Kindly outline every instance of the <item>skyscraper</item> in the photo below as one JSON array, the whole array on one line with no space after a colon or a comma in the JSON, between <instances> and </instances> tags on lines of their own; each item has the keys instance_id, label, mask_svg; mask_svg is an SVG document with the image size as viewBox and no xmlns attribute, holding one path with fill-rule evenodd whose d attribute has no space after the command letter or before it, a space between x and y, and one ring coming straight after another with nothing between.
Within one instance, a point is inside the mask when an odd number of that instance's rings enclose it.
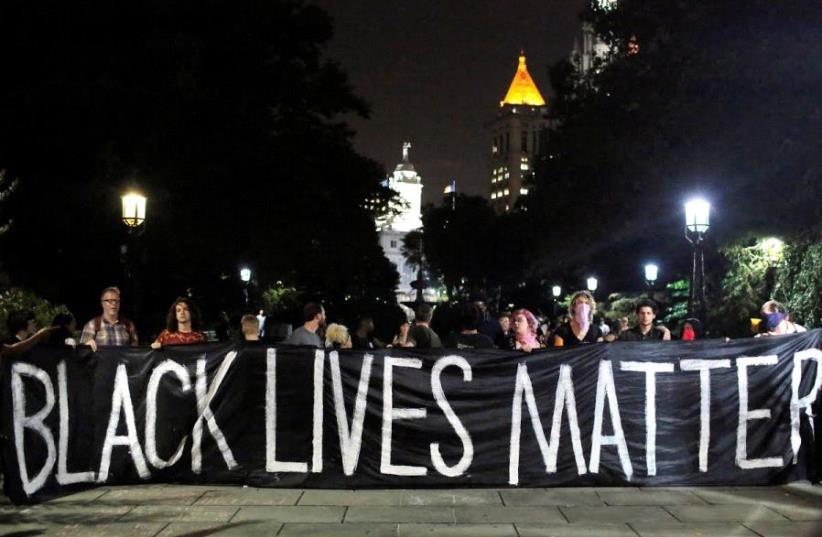
<instances>
[{"instance_id":1,"label":"skyscraper","mask_svg":"<svg viewBox=\"0 0 822 537\"><path fill-rule=\"evenodd\" d=\"M500 213L513 209L519 197L528 193L528 180L532 173L534 160L544 142L542 138L548 123L546 102L527 70L525 54L521 52L517 70L506 94L499 106L496 117L490 125L492 139L491 148L490 198L492 206Z\"/></svg>"}]
</instances>

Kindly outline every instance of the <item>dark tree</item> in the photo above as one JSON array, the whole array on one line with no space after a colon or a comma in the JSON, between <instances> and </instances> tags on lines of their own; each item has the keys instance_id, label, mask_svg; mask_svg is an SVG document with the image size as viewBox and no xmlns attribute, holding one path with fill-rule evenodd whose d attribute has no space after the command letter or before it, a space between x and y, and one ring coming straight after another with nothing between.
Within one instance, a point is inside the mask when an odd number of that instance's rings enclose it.
<instances>
[{"instance_id":1,"label":"dark tree","mask_svg":"<svg viewBox=\"0 0 822 537\"><path fill-rule=\"evenodd\" d=\"M207 299L223 274L235 279L239 262L251 262L260 281L285 281L305 293L334 299L346 295L391 296L397 276L379 248L372 220L364 208L364 200L388 195L378 184L385 174L377 164L353 152L350 130L340 118L347 113L367 115L366 103L354 95L340 67L322 58L322 47L331 37L331 21L320 9L295 0L156 1L127 4L98 1L71 3L49 0L36 3L11 0L0 4L0 62L5 68L0 94L0 115L5 123L0 135L0 165L22 181L12 210L15 221L2 254L15 276L49 296L81 307L91 305L97 288L123 280L117 259L124 232L119 223L119 197L127 185L137 185L149 198L147 227L141 239L145 304L156 309L189 287Z\"/></svg>"},{"instance_id":2,"label":"dark tree","mask_svg":"<svg viewBox=\"0 0 822 537\"><path fill-rule=\"evenodd\" d=\"M566 61L551 68L556 95L553 110L558 125L550 132L548 152L537 167L536 186L527 206L543 234L542 263L569 271L588 265L609 267L612 284L638 285L640 263L649 257L686 269L688 248L681 236L683 224L682 204L690 194L700 192L711 199L715 208L711 236L724 240L748 231L789 232L799 230L822 218L818 201L822 194L822 161L817 145L822 136L822 94L818 91L819 67L822 63L822 42L817 38L822 12L816 2L752 0L661 2L649 0L620 0L614 10L591 10L584 15L613 53L584 78Z\"/></svg>"}]
</instances>

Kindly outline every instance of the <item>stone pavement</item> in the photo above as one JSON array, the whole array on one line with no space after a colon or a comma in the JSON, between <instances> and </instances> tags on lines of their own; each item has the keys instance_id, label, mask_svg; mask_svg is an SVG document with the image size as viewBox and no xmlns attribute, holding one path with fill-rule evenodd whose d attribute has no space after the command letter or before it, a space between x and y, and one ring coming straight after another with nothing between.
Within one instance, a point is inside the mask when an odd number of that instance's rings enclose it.
<instances>
[{"instance_id":1,"label":"stone pavement","mask_svg":"<svg viewBox=\"0 0 822 537\"><path fill-rule=\"evenodd\" d=\"M23 537L42 535L127 537L138 536L342 536L406 536L633 537L822 537L822 486L805 483L774 487L599 488L499 489L347 491L325 490L272 489L220 486L146 485L125 487L102 487L70 495L35 506L15 507L0 495L0 535Z\"/></svg>"}]
</instances>

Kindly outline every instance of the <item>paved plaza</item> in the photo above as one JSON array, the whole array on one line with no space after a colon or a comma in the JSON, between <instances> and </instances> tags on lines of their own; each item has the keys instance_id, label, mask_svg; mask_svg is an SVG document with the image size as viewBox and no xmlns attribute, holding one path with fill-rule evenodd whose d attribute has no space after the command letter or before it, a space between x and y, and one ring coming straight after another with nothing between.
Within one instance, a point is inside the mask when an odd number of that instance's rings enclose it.
<instances>
[{"instance_id":1,"label":"paved plaza","mask_svg":"<svg viewBox=\"0 0 822 537\"><path fill-rule=\"evenodd\" d=\"M822 485L798 484L776 487L600 488L413 490L348 491L328 490L268 489L228 486L151 485L95 488L34 506L15 506L0 496L0 535L21 537L43 535L127 537L236 535L241 536L410 536L671 537L725 537L729 536L798 537L822 537Z\"/></svg>"}]
</instances>

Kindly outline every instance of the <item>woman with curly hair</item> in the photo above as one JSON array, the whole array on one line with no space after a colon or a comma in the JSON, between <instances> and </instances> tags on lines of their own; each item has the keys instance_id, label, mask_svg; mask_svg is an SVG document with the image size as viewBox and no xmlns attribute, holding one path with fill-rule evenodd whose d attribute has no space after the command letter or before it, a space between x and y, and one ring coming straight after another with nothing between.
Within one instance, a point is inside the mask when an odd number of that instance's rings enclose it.
<instances>
[{"instance_id":1,"label":"woman with curly hair","mask_svg":"<svg viewBox=\"0 0 822 537\"><path fill-rule=\"evenodd\" d=\"M151 344L151 348L156 349L170 345L186 345L204 343L208 342L205 334L199 330L199 312L187 298L179 297L172 304L168 312L166 320L166 329L162 331L155 341Z\"/></svg>"},{"instance_id":2,"label":"woman with curly hair","mask_svg":"<svg viewBox=\"0 0 822 537\"><path fill-rule=\"evenodd\" d=\"M578 291L572 297L569 307L570 320L558 327L554 333L553 346L558 347L574 346L604 341L599 328L592 322L596 309L596 303L591 293L587 291Z\"/></svg>"}]
</instances>

